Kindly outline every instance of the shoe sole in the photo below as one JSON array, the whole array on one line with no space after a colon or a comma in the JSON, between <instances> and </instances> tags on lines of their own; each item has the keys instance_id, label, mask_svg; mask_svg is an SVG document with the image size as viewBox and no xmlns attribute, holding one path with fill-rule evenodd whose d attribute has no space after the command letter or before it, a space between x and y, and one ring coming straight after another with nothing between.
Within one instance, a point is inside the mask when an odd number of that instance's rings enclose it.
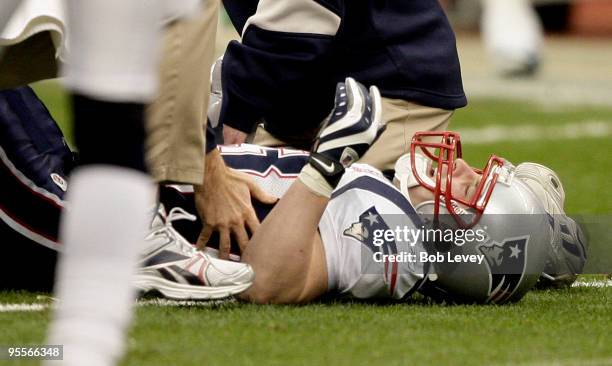
<instances>
[{"instance_id":1,"label":"shoe sole","mask_svg":"<svg viewBox=\"0 0 612 366\"><path fill-rule=\"evenodd\" d=\"M227 298L245 291L253 284L251 283L227 286L196 286L168 281L166 279L150 275L138 275L134 282L134 286L145 293L154 290L160 293L167 298L177 300L210 300Z\"/></svg>"}]
</instances>

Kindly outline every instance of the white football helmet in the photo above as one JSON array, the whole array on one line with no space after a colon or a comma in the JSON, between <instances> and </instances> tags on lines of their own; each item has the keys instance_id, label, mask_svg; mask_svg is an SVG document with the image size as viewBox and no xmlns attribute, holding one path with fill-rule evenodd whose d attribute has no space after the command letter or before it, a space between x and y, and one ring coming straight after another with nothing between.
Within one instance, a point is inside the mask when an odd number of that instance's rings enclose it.
<instances>
[{"instance_id":1,"label":"white football helmet","mask_svg":"<svg viewBox=\"0 0 612 366\"><path fill-rule=\"evenodd\" d=\"M460 135L453 132L419 132L413 137L409 159L405 157L404 162L409 161L410 169L403 169L403 176L398 177L405 187L418 184L431 191L435 199L418 204L415 208L421 215L428 228L466 233L468 229L477 234L462 241L425 243L426 248L430 254L441 253L447 258L480 258L479 262L445 260L434 264L434 274L429 276L430 281L422 288L422 293L454 302L501 303L519 300L537 281L544 268L552 231L545 209L528 185L515 177L515 167L507 161L494 155L490 157L483 170L474 170L483 176L469 200L455 197L451 190L455 160L462 157ZM439 142L425 142L435 138L440 138ZM433 170L433 177L429 176Z\"/></svg>"},{"instance_id":2,"label":"white football helmet","mask_svg":"<svg viewBox=\"0 0 612 366\"><path fill-rule=\"evenodd\" d=\"M549 220L553 229L553 236L549 248L546 265L539 283L539 287L563 287L571 285L576 279L578 274L582 273L587 259L588 243L579 225L571 218L566 215L564 210L565 192L559 176L551 169L538 163L526 162L518 165L516 169L516 177L526 183L536 195L549 215Z\"/></svg>"}]
</instances>

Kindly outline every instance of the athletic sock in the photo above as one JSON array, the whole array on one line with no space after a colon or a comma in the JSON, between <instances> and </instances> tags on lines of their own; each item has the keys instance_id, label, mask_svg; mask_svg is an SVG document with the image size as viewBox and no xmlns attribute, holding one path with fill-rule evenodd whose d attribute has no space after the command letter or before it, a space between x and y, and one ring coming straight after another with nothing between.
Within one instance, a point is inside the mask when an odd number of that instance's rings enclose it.
<instances>
[{"instance_id":1,"label":"athletic sock","mask_svg":"<svg viewBox=\"0 0 612 366\"><path fill-rule=\"evenodd\" d=\"M64 365L113 365L123 353L125 331L130 322L134 293L131 282L138 256L151 219L150 209L154 203L155 188L146 174L132 169L100 165L91 165L79 169L72 174L68 196L69 207L62 220L61 232L64 248L59 261L55 292L61 301L55 311L47 344L64 344Z\"/></svg>"}]
</instances>

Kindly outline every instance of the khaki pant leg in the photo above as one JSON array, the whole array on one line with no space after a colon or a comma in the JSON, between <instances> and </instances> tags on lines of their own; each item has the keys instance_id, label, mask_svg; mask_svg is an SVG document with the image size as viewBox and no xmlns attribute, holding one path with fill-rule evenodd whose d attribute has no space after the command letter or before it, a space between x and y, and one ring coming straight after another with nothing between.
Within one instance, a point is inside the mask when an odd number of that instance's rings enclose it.
<instances>
[{"instance_id":1,"label":"khaki pant leg","mask_svg":"<svg viewBox=\"0 0 612 366\"><path fill-rule=\"evenodd\" d=\"M205 135L203 126L205 122L210 88L210 69L213 62L219 4L219 0L208 0L203 3L204 10L199 16L188 19L175 21L167 27L164 37L164 46L160 69L160 84L159 95L148 109L147 114L148 137L147 141L146 156L153 178L159 182L166 181L188 184L202 184L204 172Z\"/></svg>"},{"instance_id":2,"label":"khaki pant leg","mask_svg":"<svg viewBox=\"0 0 612 366\"><path fill-rule=\"evenodd\" d=\"M452 115L454 111L428 107L403 100L397 99L382 98L382 105L383 111L382 116L383 120L386 124L387 128L376 143L374 144L359 162L371 165L382 171L386 170L393 169L396 161L399 157L409 151L411 140L415 132L422 131L439 131L446 130Z\"/></svg>"}]
</instances>

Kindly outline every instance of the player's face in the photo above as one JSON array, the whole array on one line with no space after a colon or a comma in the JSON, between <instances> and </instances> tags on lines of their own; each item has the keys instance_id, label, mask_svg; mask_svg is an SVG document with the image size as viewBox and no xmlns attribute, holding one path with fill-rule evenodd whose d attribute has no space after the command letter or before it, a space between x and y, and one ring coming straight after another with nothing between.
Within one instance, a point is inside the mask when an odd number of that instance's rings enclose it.
<instances>
[{"instance_id":1,"label":"player's face","mask_svg":"<svg viewBox=\"0 0 612 366\"><path fill-rule=\"evenodd\" d=\"M476 193L476 189L481 179L481 174L475 172L473 168L468 165L463 159L457 159L453 167L452 178L453 176L453 184L451 188L452 192L452 196L468 201L472 199ZM445 172L443 170L443 177ZM445 170L446 166L442 169Z\"/></svg>"},{"instance_id":2,"label":"player's face","mask_svg":"<svg viewBox=\"0 0 612 366\"><path fill-rule=\"evenodd\" d=\"M455 159L452 174L452 196L459 199L469 200L473 198L476 193L476 189L482 177L479 173L475 172L473 168L468 165L463 159ZM409 191L410 197L413 204L417 205L425 201L429 201L434 199L434 193L422 186L412 187ZM433 179L436 172L432 169L426 173ZM442 166L442 177L446 176L446 172L447 166ZM444 192L444 187L442 187L442 192Z\"/></svg>"}]
</instances>

